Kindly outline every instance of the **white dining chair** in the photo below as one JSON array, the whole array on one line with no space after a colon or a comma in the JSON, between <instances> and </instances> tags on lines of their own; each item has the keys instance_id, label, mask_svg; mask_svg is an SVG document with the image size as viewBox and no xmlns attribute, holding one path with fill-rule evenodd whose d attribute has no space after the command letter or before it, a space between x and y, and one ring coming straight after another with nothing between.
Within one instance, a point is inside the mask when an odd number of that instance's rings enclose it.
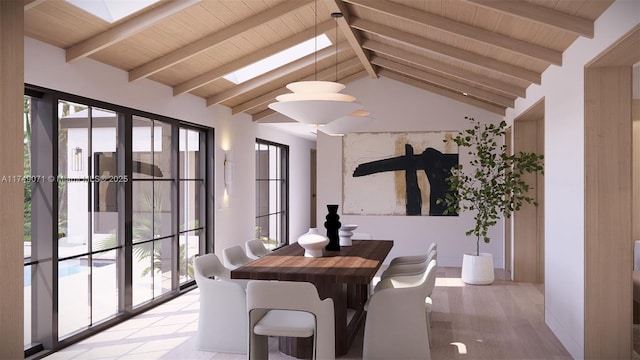
<instances>
[{"instance_id":1,"label":"white dining chair","mask_svg":"<svg viewBox=\"0 0 640 360\"><path fill-rule=\"evenodd\" d=\"M223 258L224 266L232 270L244 265L252 261L254 259L249 258L246 254L242 247L237 245L223 249Z\"/></svg>"},{"instance_id":2,"label":"white dining chair","mask_svg":"<svg viewBox=\"0 0 640 360\"><path fill-rule=\"evenodd\" d=\"M246 294L243 283L229 279L229 270L225 268L215 254L206 254L195 258L194 265L196 283L200 293L200 300L196 346L197 350L206 351L247 354L247 329L248 319L246 309Z\"/></svg>"},{"instance_id":3,"label":"white dining chair","mask_svg":"<svg viewBox=\"0 0 640 360\"><path fill-rule=\"evenodd\" d=\"M431 296L434 288L435 288L437 259L431 259L428 264L424 272L419 274L409 274L389 276L377 283L374 289L374 292L387 288L400 288L417 286L421 282L424 276L425 282L423 288L424 292L422 297L423 305L423 311L427 313L426 320L428 331L428 336L429 344L431 341L430 331L431 325L431 315L433 304Z\"/></svg>"},{"instance_id":4,"label":"white dining chair","mask_svg":"<svg viewBox=\"0 0 640 360\"><path fill-rule=\"evenodd\" d=\"M252 239L245 242L245 246L246 254L249 258L257 259L269 253L269 250L265 247L263 242L259 239Z\"/></svg>"},{"instance_id":5,"label":"white dining chair","mask_svg":"<svg viewBox=\"0 0 640 360\"><path fill-rule=\"evenodd\" d=\"M399 265L404 264L413 264L420 263L424 262L431 252L435 251L435 257L437 260L437 243L432 242L429 246L424 254L414 255L400 256L393 258L389 264L389 266Z\"/></svg>"},{"instance_id":6,"label":"white dining chair","mask_svg":"<svg viewBox=\"0 0 640 360\"><path fill-rule=\"evenodd\" d=\"M303 337L313 336L313 359L335 359L335 331L334 308L333 300L329 298L321 300L314 285L307 282L283 281L250 281L247 287L247 307L249 322L249 359L268 359L268 336Z\"/></svg>"},{"instance_id":7,"label":"white dining chair","mask_svg":"<svg viewBox=\"0 0 640 360\"><path fill-rule=\"evenodd\" d=\"M363 343L363 360L404 359L426 360L431 359L427 314L425 310L425 296L429 271L435 270L435 260L431 261L426 271L418 276L391 277L380 283L366 305L367 313L365 323Z\"/></svg>"},{"instance_id":8,"label":"white dining chair","mask_svg":"<svg viewBox=\"0 0 640 360\"><path fill-rule=\"evenodd\" d=\"M385 271L381 275L381 279L383 279L391 276L408 275L416 275L421 273L425 271L430 261L437 258L437 251L434 249L427 254L423 254L419 255L411 256L412 258L422 260L419 262L394 262L392 261Z\"/></svg>"}]
</instances>

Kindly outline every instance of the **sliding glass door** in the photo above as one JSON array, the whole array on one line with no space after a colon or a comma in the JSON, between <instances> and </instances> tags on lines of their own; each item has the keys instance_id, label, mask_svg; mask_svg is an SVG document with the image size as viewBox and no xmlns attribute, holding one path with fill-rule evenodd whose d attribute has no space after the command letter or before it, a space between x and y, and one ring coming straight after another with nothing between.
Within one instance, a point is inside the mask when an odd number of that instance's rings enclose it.
<instances>
[{"instance_id":1,"label":"sliding glass door","mask_svg":"<svg viewBox=\"0 0 640 360\"><path fill-rule=\"evenodd\" d=\"M118 313L118 264L120 260L124 242L119 236L118 208L117 188L124 186L124 175L117 172L118 161L116 153L118 121L116 112L61 100L58 103L58 168L55 181L58 193L57 239L58 337L63 338L89 327L94 324L114 316Z\"/></svg>"},{"instance_id":2,"label":"sliding glass door","mask_svg":"<svg viewBox=\"0 0 640 360\"><path fill-rule=\"evenodd\" d=\"M213 201L208 202L210 184L205 176L212 167L212 129L206 129L164 117L44 89L28 89L25 99L25 168L23 177L25 198L24 282L25 286L25 348L53 350L153 306L161 299L178 295L180 289L193 285L193 259L211 248L213 231L205 226Z\"/></svg>"}]
</instances>

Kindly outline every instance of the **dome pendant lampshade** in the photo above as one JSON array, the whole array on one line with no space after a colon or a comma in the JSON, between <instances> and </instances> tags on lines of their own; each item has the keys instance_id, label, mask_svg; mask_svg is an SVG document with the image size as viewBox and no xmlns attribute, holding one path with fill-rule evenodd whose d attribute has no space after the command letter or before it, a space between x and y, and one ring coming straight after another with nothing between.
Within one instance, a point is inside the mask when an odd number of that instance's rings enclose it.
<instances>
[{"instance_id":1,"label":"dome pendant lampshade","mask_svg":"<svg viewBox=\"0 0 640 360\"><path fill-rule=\"evenodd\" d=\"M355 101L355 97L345 94L338 93L346 86L337 82L323 81L301 81L288 84L287 88L294 92L276 97L277 102L272 103L268 105L271 109L302 123L308 124L321 125L328 123L362 108L361 104Z\"/></svg>"},{"instance_id":2,"label":"dome pendant lampshade","mask_svg":"<svg viewBox=\"0 0 640 360\"><path fill-rule=\"evenodd\" d=\"M346 86L337 82L313 80L315 81L302 81L290 83L286 87L293 92L275 97L277 101L267 106L273 110L302 123L319 126L327 124L337 119L348 115L362 108L361 104L355 101L357 99L350 95L340 93ZM338 47L337 19L343 16L341 13L332 13L331 15L336 21L336 34L335 38L336 50L336 79L337 81Z\"/></svg>"}]
</instances>

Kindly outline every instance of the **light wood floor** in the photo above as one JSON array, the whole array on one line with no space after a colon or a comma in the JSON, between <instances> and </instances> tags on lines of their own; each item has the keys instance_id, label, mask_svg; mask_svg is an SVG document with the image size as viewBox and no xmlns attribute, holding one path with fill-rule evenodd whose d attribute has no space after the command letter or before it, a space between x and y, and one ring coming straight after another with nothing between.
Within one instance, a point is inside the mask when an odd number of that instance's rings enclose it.
<instances>
[{"instance_id":1,"label":"light wood floor","mask_svg":"<svg viewBox=\"0 0 640 360\"><path fill-rule=\"evenodd\" d=\"M432 359L572 359L567 352L545 324L543 318L543 286L527 283L514 283L508 280L508 273L496 270L497 281L491 286L465 286L460 280L460 268L440 268L438 270L438 277L433 295L434 311L432 315ZM226 359L246 359L246 355L238 355L195 351L195 339L199 301L198 289L180 297L81 342L50 355L47 359ZM360 359L362 352L362 332L354 342L349 353L341 359ZM292 359L277 352L277 344L273 338L270 359Z\"/></svg>"},{"instance_id":2,"label":"light wood floor","mask_svg":"<svg viewBox=\"0 0 640 360\"><path fill-rule=\"evenodd\" d=\"M437 282L433 295L434 311L431 318L433 334L431 354L433 359L572 359L569 354L544 322L544 307L543 284L515 283L509 280L507 271L496 270L496 281L491 286L464 286L460 279L460 268L439 268Z\"/></svg>"}]
</instances>

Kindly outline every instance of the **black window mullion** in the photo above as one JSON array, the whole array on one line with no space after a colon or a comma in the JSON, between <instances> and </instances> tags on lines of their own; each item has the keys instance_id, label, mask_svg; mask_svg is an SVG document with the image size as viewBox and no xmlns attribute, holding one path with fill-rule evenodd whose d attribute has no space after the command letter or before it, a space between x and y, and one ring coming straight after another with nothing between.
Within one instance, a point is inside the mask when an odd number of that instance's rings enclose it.
<instances>
[{"instance_id":1,"label":"black window mullion","mask_svg":"<svg viewBox=\"0 0 640 360\"><path fill-rule=\"evenodd\" d=\"M37 126L43 128L49 126L51 131L37 131L46 138L38 140L39 146L49 140L50 151L43 151L32 164L39 162L41 165L33 175L53 176L53 181L32 185L44 189L36 191L44 196L38 199L38 216L47 218L39 222L40 229L35 235L40 238L31 240L46 243L24 266L31 266L33 278L46 279L46 291L39 292L34 279L32 283L33 340L41 343L45 351L55 350L93 334L153 306L155 294L150 302L133 308L133 228L133 115L146 117L152 120L151 136L154 136L154 124L168 124L172 126L171 145L171 162L174 175L167 180L171 182L171 208L175 209L180 200L179 187L179 130L182 126L199 132L200 144L198 158L198 175L186 182L198 188L199 208L194 215L199 219L198 226L185 226L184 234L196 232L200 235L200 252L213 248L213 191L213 152L214 146L213 129L205 129L196 125L183 124L179 121L95 100L26 84L25 91L39 95ZM87 251L60 259L58 244L58 228L60 196L58 192L60 172L60 150L56 144L59 140L60 126L58 106L61 100L88 106L89 122L87 131L88 155L84 157L88 177L93 176L95 167L93 153L95 142L93 138L94 125L99 126L93 117L97 108L113 111L117 117L116 134L116 158L117 174L128 179L116 186L118 228L114 245L94 252L93 215L97 209L93 209L94 196L98 192L92 192L92 182L88 180L88 227ZM87 259L89 294L78 294L89 298L89 328L60 339L58 330L59 316L59 262L72 259ZM117 252L116 270L118 298L118 311L114 318L95 324L94 305L93 288L99 284L94 284L94 262L99 256L95 254L111 251ZM171 210L171 233L156 240L153 236L140 243L153 242L154 248L161 239L171 243L172 273L171 298L179 289L179 261L175 261L179 255L179 224L178 211ZM162 191L158 182L166 179L152 179L152 192ZM158 209L154 209L151 220L156 220ZM45 163L50 167L49 171L42 167ZM41 303L43 299L49 299L49 304ZM37 122L33 115L32 127ZM160 301L167 299L166 293ZM153 268L153 256L150 263Z\"/></svg>"}]
</instances>

